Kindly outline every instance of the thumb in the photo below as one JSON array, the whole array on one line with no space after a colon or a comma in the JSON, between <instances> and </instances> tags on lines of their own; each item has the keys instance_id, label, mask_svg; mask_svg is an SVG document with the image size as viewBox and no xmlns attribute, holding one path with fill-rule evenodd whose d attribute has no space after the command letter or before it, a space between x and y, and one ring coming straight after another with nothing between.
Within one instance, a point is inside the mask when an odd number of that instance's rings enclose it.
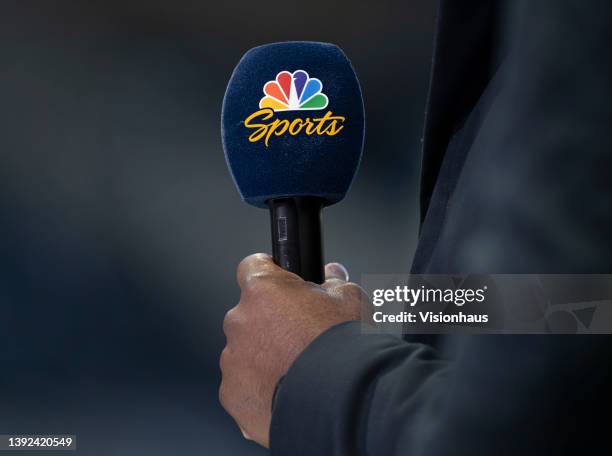
<instances>
[{"instance_id":1,"label":"thumb","mask_svg":"<svg viewBox=\"0 0 612 456\"><path fill-rule=\"evenodd\" d=\"M349 275L347 270L344 266L339 263L330 263L325 266L325 279L328 280L332 279L336 279L344 281L349 281Z\"/></svg>"}]
</instances>

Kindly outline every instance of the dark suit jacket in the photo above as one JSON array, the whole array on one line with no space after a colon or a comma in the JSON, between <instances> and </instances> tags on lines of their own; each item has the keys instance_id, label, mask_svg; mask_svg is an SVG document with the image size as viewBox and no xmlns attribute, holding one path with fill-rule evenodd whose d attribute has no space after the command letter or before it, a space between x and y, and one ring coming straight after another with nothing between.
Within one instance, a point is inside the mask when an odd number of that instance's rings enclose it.
<instances>
[{"instance_id":1,"label":"dark suit jacket","mask_svg":"<svg viewBox=\"0 0 612 456\"><path fill-rule=\"evenodd\" d=\"M412 271L427 273L612 273L612 151L608 137L610 125L609 7L605 2L527 1L500 2L473 1L441 2L424 139L422 177L422 228ZM389 336L362 336L358 323L344 323L329 330L314 341L294 363L277 394L271 432L271 453L276 456L325 456L329 455L408 456L611 454L607 426L612 394L612 342L609 336L481 336L445 338L425 344L415 338L405 341Z\"/></svg>"}]
</instances>

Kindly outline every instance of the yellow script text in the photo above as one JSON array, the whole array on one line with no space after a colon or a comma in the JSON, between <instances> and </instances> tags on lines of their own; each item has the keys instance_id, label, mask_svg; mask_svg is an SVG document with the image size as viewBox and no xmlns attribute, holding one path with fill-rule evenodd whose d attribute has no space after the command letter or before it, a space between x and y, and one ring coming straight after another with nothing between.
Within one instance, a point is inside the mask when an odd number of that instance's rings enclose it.
<instances>
[{"instance_id":1,"label":"yellow script text","mask_svg":"<svg viewBox=\"0 0 612 456\"><path fill-rule=\"evenodd\" d=\"M291 120L274 118L274 110L270 108L265 108L257 111L248 116L244 122L245 127L249 129L255 129L248 137L250 142L256 142L263 139L266 148L272 135L280 136L286 133L292 136L296 136L302 132L307 135L322 135L335 136L344 128L343 123L346 117L340 116L335 116L331 111L327 111L322 117L314 118L298 118Z\"/></svg>"}]
</instances>

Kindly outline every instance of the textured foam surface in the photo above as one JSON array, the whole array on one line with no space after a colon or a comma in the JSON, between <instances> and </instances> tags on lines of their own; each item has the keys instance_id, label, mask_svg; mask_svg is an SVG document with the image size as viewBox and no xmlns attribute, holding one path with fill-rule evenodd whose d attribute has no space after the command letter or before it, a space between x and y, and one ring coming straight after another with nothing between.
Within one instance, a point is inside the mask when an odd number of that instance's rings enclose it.
<instances>
[{"instance_id":1,"label":"textured foam surface","mask_svg":"<svg viewBox=\"0 0 612 456\"><path fill-rule=\"evenodd\" d=\"M253 205L264 208L268 199L289 196L320 196L330 205L342 199L349 188L359 164L364 141L364 112L360 86L351 64L340 48L332 44L312 42L284 42L260 46L252 49L244 55L232 74L224 99L222 114L222 138L227 162L235 182L244 200ZM327 115L345 120L315 121ZM277 120L278 124L266 141L271 123ZM260 114L245 124L245 120L258 110ZM261 132L265 133L259 140L251 137ZM247 124L263 126L247 128ZM293 127L283 131L288 124Z\"/></svg>"}]
</instances>

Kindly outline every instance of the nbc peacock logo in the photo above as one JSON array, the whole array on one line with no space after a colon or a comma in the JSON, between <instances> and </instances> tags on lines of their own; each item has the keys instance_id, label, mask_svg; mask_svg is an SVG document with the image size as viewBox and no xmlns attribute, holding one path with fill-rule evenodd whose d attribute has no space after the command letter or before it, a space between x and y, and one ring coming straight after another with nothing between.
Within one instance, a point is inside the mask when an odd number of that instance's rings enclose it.
<instances>
[{"instance_id":1,"label":"nbc peacock logo","mask_svg":"<svg viewBox=\"0 0 612 456\"><path fill-rule=\"evenodd\" d=\"M275 80L268 81L263 88L264 96L259 103L259 108L270 108L276 111L311 110L318 110L326 108L329 101L326 95L322 91L323 86L321 81L316 78L310 78L307 72L303 70L298 70L291 73L288 71L282 71L277 74Z\"/></svg>"},{"instance_id":2,"label":"nbc peacock logo","mask_svg":"<svg viewBox=\"0 0 612 456\"><path fill-rule=\"evenodd\" d=\"M264 96L259 100L259 110L252 113L244 120L244 126L250 130L254 130L248 137L249 142L256 142L262 140L267 148L272 137L287 134L291 136L303 135L334 136L343 131L345 116L335 115L329 110L317 117L309 117L299 116L300 112L324 110L329 105L329 98L322 92L323 84L320 79L309 76L308 72L301 68L292 72L284 70L277 73L275 79L267 81L263 87ZM295 111L293 118L277 118L275 113Z\"/></svg>"}]
</instances>

